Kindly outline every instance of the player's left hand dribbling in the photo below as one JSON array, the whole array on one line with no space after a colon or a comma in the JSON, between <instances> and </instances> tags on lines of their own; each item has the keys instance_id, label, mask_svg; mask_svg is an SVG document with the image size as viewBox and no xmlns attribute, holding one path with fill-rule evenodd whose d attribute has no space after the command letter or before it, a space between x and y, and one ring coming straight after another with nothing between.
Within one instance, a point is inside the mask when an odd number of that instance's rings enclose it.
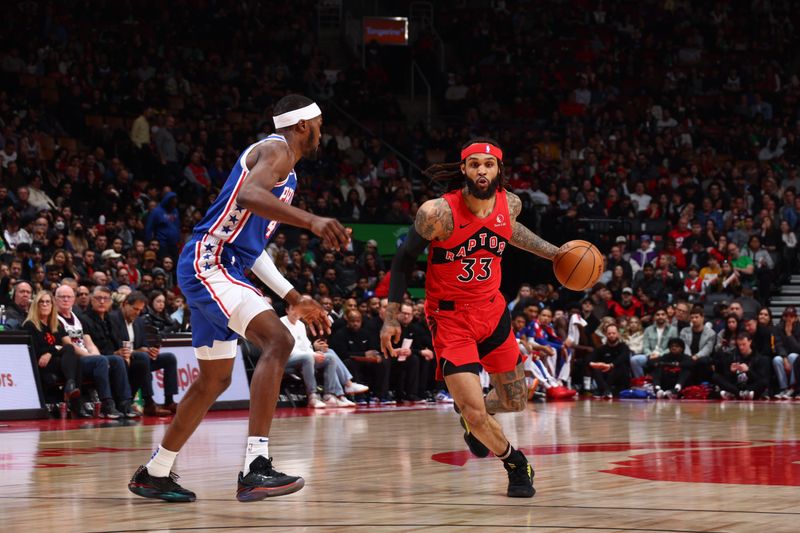
<instances>
[{"instance_id":1,"label":"player's left hand dribbling","mask_svg":"<svg viewBox=\"0 0 800 533\"><path fill-rule=\"evenodd\" d=\"M322 239L325 246L332 249L337 250L345 248L350 244L350 234L338 220L332 218L322 217L315 217L311 224L311 231Z\"/></svg>"}]
</instances>

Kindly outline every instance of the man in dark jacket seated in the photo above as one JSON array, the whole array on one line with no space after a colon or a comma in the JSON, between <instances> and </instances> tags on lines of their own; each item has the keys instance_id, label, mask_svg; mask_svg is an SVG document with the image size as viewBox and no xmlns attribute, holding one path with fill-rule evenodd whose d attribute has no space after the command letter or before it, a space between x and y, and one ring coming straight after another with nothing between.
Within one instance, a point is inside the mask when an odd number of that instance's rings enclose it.
<instances>
[{"instance_id":1,"label":"man in dark jacket seated","mask_svg":"<svg viewBox=\"0 0 800 533\"><path fill-rule=\"evenodd\" d=\"M730 354L722 354L716 363L713 381L721 389L720 396L726 400L738 398L745 399L760 399L769 386L770 376L770 363L768 359L755 352L751 335L746 332L740 332L736 340L736 349Z\"/></svg>"},{"instance_id":2,"label":"man in dark jacket seated","mask_svg":"<svg viewBox=\"0 0 800 533\"><path fill-rule=\"evenodd\" d=\"M668 340L668 351L661 357L651 363L653 380L657 398L670 398L677 397L686 385L692 373L694 363L691 357L685 353L686 345L681 338L675 337Z\"/></svg>"},{"instance_id":3,"label":"man in dark jacket seated","mask_svg":"<svg viewBox=\"0 0 800 533\"><path fill-rule=\"evenodd\" d=\"M129 352L124 351L119 343L115 342L108 312L111 306L111 290L104 286L96 286L92 292L89 307L86 313L76 313L83 327L83 331L90 336L97 348L98 353L108 356L116 355L122 358L127 369L129 387L123 382L119 383L124 387L124 390L115 390L115 394L121 394L123 398L131 393L135 394L136 390L147 377L149 370L147 362L140 359L134 359ZM124 416L132 418L140 415L133 409L131 399L127 398L123 403L117 406ZM109 365L114 364L110 360Z\"/></svg>"},{"instance_id":4,"label":"man in dark jacket seated","mask_svg":"<svg viewBox=\"0 0 800 533\"><path fill-rule=\"evenodd\" d=\"M345 313L346 327L340 329L330 337L329 346L336 352L350 371L361 383L368 382L371 390L376 394L379 404L391 404L396 402L388 397L388 392L391 368L391 362L380 352L380 342L375 332L362 327L362 314L357 310L350 310ZM358 397L356 403L362 403L364 399Z\"/></svg>"},{"instance_id":5,"label":"man in dark jacket seated","mask_svg":"<svg viewBox=\"0 0 800 533\"><path fill-rule=\"evenodd\" d=\"M606 327L606 343L595 350L589 365L592 377L597 384L598 390L595 396L601 396L610 399L624 389L629 388L631 370L630 365L630 351L627 345L620 340L619 332L617 326L612 324Z\"/></svg>"},{"instance_id":6,"label":"man in dark jacket seated","mask_svg":"<svg viewBox=\"0 0 800 533\"><path fill-rule=\"evenodd\" d=\"M150 416L168 416L175 413L177 406L172 397L178 392L177 367L177 360L174 354L166 352L160 352L160 339L155 331L149 336L146 331L144 318L139 316L147 304L147 297L141 291L134 291L128 295L118 310L112 311L109 315L114 342L120 345L122 349L131 351L133 358L140 360L144 359L148 367L148 371L142 383L140 383L144 404L144 414ZM153 399L152 371L163 369L164 373L164 394L165 402L163 407L157 405Z\"/></svg>"}]
</instances>

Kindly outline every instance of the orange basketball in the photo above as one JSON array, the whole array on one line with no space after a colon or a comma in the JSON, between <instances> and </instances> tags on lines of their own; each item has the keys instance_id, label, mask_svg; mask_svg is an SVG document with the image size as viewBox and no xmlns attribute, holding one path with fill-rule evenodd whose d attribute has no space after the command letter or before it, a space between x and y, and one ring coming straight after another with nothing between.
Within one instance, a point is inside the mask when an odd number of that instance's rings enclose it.
<instances>
[{"instance_id":1,"label":"orange basketball","mask_svg":"<svg viewBox=\"0 0 800 533\"><path fill-rule=\"evenodd\" d=\"M574 240L565 244L561 253L557 254L553 260L554 273L559 282L569 289L576 291L582 291L593 286L605 270L605 259L596 246L584 240Z\"/></svg>"}]
</instances>

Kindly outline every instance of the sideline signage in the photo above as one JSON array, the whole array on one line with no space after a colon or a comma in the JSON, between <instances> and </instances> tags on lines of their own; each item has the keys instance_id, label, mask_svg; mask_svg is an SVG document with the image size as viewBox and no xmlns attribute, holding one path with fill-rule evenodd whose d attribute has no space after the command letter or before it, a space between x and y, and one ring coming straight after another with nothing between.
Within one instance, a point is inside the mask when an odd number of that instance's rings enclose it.
<instances>
[{"instance_id":1,"label":"sideline signage","mask_svg":"<svg viewBox=\"0 0 800 533\"><path fill-rule=\"evenodd\" d=\"M180 401L190 386L197 378L199 374L199 365L189 338L174 339L169 337L164 339L161 349L162 352L170 352L176 355L178 375L178 394L173 397L176 403ZM241 346L239 344L234 362L231 385L220 396L214 404L214 408L243 408L249 404L249 386L244 364ZM164 379L163 370L158 370L153 373L153 400L160 405L164 402Z\"/></svg>"},{"instance_id":2,"label":"sideline signage","mask_svg":"<svg viewBox=\"0 0 800 533\"><path fill-rule=\"evenodd\" d=\"M0 338L0 419L12 419L41 418L47 416L44 408L42 392L39 385L38 368L37 363L32 354L28 335L2 334Z\"/></svg>"}]
</instances>

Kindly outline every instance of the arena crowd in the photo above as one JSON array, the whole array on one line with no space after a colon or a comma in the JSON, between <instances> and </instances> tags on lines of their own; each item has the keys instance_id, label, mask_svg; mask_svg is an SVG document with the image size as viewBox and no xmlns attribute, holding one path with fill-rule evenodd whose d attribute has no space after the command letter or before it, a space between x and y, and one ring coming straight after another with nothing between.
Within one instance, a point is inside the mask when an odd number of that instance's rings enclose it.
<instances>
[{"instance_id":1,"label":"arena crowd","mask_svg":"<svg viewBox=\"0 0 800 533\"><path fill-rule=\"evenodd\" d=\"M30 332L46 385L65 395L76 416L88 416L79 400L81 382L92 381L106 417L139 416L133 397L139 392L145 415L174 413L175 358L159 348L161 336L190 330L190 316L175 280L175 263L184 241L217 193L242 149L272 132L270 105L290 91L316 98L326 113L320 158L300 164L296 206L349 223L409 225L421 203L439 193L420 172L432 163L458 160L457 148L470 137L487 134L503 144L508 185L525 200L522 219L556 245L574 237L592 239L608 254L606 274L586 295L562 290L541 264L531 277L508 262L505 287L521 351L529 355L531 397L570 398L580 391L602 397L620 394L754 399L795 397L800 332L794 307L773 318L767 305L775 290L797 270L797 228L800 221L798 129L800 86L796 51L798 17L790 2L697 5L681 2L608 3L591 1L493 3L490 9L453 2L436 2L435 33L422 31L407 54L429 74L437 114L431 128L405 118L394 52L369 44L365 56L335 67L318 41L310 17L313 1L230 5L184 0L154 9L142 4L14 3L0 23L0 291L2 328ZM447 393L434 378L434 357L419 298L409 298L401 313L408 352L402 361L382 357L378 339L391 249L382 249L367 235L342 252L326 251L312 235L284 227L268 248L278 267L301 292L315 296L330 312L335 325L330 336L309 339L299 327L290 371L302 376L311 406L341 407L351 403L448 401ZM260 31L224 31L244 19L265 21L278 16L285 24L265 37ZM165 405L152 402L152 370L163 369L168 385ZM448 44L446 73L438 70L438 37Z\"/></svg>"}]
</instances>

